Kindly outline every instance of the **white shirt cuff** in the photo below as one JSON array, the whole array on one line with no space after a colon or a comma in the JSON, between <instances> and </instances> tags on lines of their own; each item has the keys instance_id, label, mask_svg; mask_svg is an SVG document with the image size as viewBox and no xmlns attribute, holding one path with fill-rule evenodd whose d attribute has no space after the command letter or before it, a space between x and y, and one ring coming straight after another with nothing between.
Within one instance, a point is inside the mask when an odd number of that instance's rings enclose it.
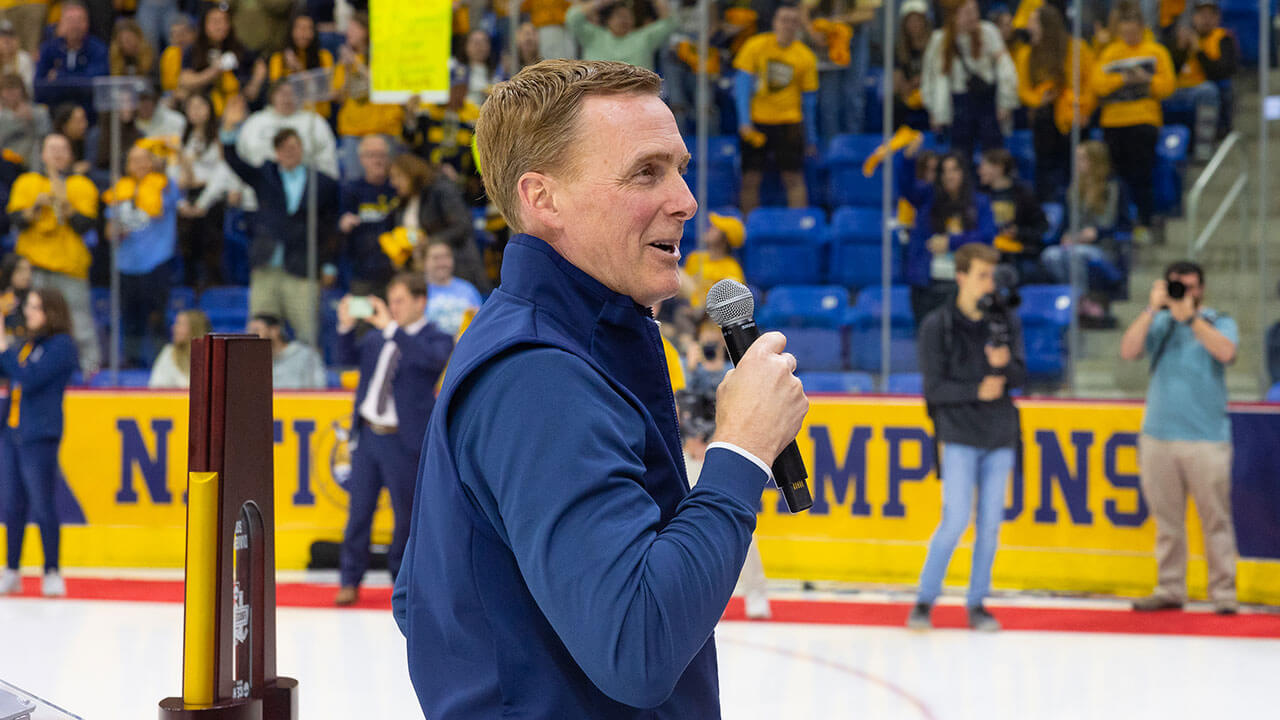
<instances>
[{"instance_id":1,"label":"white shirt cuff","mask_svg":"<svg viewBox=\"0 0 1280 720\"><path fill-rule=\"evenodd\" d=\"M707 447L708 451L715 448L722 448L738 454L753 463L766 473L772 482L774 478L771 468L758 457L742 448L730 443L719 441L710 443Z\"/></svg>"}]
</instances>

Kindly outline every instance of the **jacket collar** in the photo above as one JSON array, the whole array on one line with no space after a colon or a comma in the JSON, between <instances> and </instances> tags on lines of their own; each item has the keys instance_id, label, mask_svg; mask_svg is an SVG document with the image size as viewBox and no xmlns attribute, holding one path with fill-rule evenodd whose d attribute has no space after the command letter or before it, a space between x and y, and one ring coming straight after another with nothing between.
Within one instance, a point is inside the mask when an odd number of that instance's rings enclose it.
<instances>
[{"instance_id":1,"label":"jacket collar","mask_svg":"<svg viewBox=\"0 0 1280 720\"><path fill-rule=\"evenodd\" d=\"M628 296L613 291L564 258L543 240L529 234L520 234L513 237L505 249L500 290L532 303L549 312L565 324L565 328L585 347L590 347L593 329L604 318L615 324L639 325L649 312Z\"/></svg>"}]
</instances>

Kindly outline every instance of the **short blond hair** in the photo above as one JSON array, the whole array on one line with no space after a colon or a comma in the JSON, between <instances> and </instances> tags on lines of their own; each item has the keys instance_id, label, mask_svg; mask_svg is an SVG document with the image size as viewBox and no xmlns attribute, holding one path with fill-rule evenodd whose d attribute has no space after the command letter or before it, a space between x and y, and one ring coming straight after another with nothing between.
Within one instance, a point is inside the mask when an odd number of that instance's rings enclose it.
<instances>
[{"instance_id":1,"label":"short blond hair","mask_svg":"<svg viewBox=\"0 0 1280 720\"><path fill-rule=\"evenodd\" d=\"M516 182L527 172L538 172L550 175L573 171L577 153L572 150L577 134L577 123L585 97L629 94L658 95L661 89L661 78L650 70L618 62L555 59L543 61L525 68L509 80L496 85L481 109L475 131L477 151L488 197L494 202L514 231L523 232Z\"/></svg>"}]
</instances>

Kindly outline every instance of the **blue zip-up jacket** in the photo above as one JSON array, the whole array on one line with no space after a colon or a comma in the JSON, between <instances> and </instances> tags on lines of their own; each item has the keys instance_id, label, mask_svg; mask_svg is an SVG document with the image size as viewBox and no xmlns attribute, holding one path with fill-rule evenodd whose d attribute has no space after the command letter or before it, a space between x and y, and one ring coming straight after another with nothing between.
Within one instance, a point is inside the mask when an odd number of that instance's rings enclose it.
<instances>
[{"instance_id":1,"label":"blue zip-up jacket","mask_svg":"<svg viewBox=\"0 0 1280 720\"><path fill-rule=\"evenodd\" d=\"M21 388L18 428L12 430L20 443L61 438L63 431L63 396L73 374L78 368L78 356L74 342L68 334L60 333L35 339L35 345L24 364L18 362L23 343L16 343L0 356L0 371L10 379L10 397L17 386ZM0 421L7 426L7 413Z\"/></svg>"},{"instance_id":2,"label":"blue zip-up jacket","mask_svg":"<svg viewBox=\"0 0 1280 720\"><path fill-rule=\"evenodd\" d=\"M930 197L925 205L917 210L915 226L911 233L906 255L906 277L908 284L918 287L927 287L931 282L930 271L932 256L928 248L928 239L938 232L931 227L930 218L935 198ZM975 228L958 233L949 233L949 247L952 252L969 243L993 244L996 228L990 201L985 194L974 193L976 221Z\"/></svg>"},{"instance_id":3,"label":"blue zip-up jacket","mask_svg":"<svg viewBox=\"0 0 1280 720\"><path fill-rule=\"evenodd\" d=\"M719 700L713 632L743 564L767 474L750 460L728 449L710 449L698 484L691 492L685 476L676 413L657 325L645 309L586 275L537 238L520 234L506 247L501 286L491 295L457 345L427 431L408 545L393 597L395 617L407 639L410 675L425 713L429 718L718 718Z\"/></svg>"}]
</instances>

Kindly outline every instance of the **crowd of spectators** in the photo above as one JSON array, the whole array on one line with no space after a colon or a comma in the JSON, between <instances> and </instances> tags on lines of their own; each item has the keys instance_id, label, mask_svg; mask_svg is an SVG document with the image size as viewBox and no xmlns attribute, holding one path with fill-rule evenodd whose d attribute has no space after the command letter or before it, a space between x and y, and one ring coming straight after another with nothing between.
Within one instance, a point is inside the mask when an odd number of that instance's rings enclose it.
<instances>
[{"instance_id":1,"label":"crowd of spectators","mask_svg":"<svg viewBox=\"0 0 1280 720\"><path fill-rule=\"evenodd\" d=\"M64 0L11 5L0 12L0 192L6 204L7 248L27 263L31 285L59 287L74 311L73 331L86 377L103 365L101 332L90 313L90 287L106 284L113 248L122 278L124 347L117 349L125 366L150 367L163 348L166 362L181 368L183 339L202 326L189 315L171 315L170 287L249 286L247 314L299 343L322 351L321 297L377 294L403 269L427 273L433 297L427 315L449 329L497 283L506 226L488 203L470 145L476 119L491 87L538 59L568 56L625 61L661 72L667 99L683 132L695 132L694 91L699 70L710 75L712 132L740 138L742 217L759 205L767 174L779 172L787 205L809 205L806 171L833 137L867 129L865 86L885 23L895 28L893 122L932 134L903 153L898 192L915 214L904 253L916 311L923 313L951 289L951 251L969 241L995 244L1026 280L1058 281L1074 258L1101 268L1114 259L1116 232L1131 231L1138 242L1160 233L1150 183L1163 100L1193 105L1196 155L1203 159L1230 124L1230 84L1239 53L1212 0L1138 5L1134 0L1080 4L1089 37L1073 39L1062 0L1023 0L1014 7L987 0L903 0L889 19L875 1L818 0L797 5L770 0L712 3L709 56L698 55L695 6L663 0L524 0L514 24L506 1L455 0L449 97L442 103L382 104L371 98L367 2L264 0L215 4L193 0ZM705 256L691 256L690 287L675 337L695 350L706 271L721 272L745 238L721 216L707 234ZM1042 254L1045 219L1038 206L1079 196L1082 229ZM135 107L107 113L93 107L94 78L131 75L144 79ZM1032 131L1036 174L1019 179L1005 143L1016 127ZM1072 126L1102 134L1071 156ZM112 120L119 120L119 181L112 185ZM311 217L317 242L316 277L308 275L308 230Z\"/></svg>"}]
</instances>

